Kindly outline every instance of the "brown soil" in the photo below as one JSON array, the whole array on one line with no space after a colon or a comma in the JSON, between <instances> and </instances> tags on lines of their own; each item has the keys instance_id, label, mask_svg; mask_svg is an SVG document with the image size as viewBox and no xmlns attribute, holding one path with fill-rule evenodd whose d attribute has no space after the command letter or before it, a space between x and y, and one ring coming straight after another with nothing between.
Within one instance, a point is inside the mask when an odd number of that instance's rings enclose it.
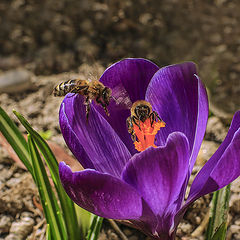
<instances>
[{"instance_id":1,"label":"brown soil","mask_svg":"<svg viewBox=\"0 0 240 240\"><path fill-rule=\"evenodd\" d=\"M31 220L30 228L27 224L28 229L25 233L29 240L34 235L36 239L41 237L45 230L45 224L43 221L43 215L36 201L38 198L37 190L32 181L30 174L16 166L10 157L5 148L1 148L0 167L0 213L0 222L7 218L7 222L1 230L2 232L0 236L7 239L11 239L11 226L15 223L21 222L22 214L28 213ZM1 105L13 118L24 133L24 130L14 117L11 112L13 108L22 113L38 131L45 131L50 130L52 134L51 140L60 146L65 147L65 145L58 126L58 110L62 98L54 98L51 94L51 88L61 80L65 80L76 75L86 77L86 72L92 72L93 68L85 64L79 68L79 73L67 73L49 76L36 76L32 78L33 86L31 89L20 94L0 94ZM196 230L199 226L203 224L203 220L208 211L211 197L207 196L196 201L192 207L187 212L179 228L178 233L179 239L203 239L205 228L204 226L202 231ZM194 175L218 147L218 143L222 141L226 134L226 128L223 123L219 118L214 116L209 119L209 123L207 131L206 139L211 141L204 141L197 163L194 169ZM231 205L229 229L230 239L240 239L237 236L240 225L239 212L240 200L239 196L240 190L240 184L238 180L232 185L233 193L231 199ZM116 230L111 227L106 219L100 237L101 240L120 239ZM137 231L122 225L120 227L128 239L146 239L145 236ZM38 229L32 227L38 225ZM23 222L25 230L25 222Z\"/></svg>"}]
</instances>

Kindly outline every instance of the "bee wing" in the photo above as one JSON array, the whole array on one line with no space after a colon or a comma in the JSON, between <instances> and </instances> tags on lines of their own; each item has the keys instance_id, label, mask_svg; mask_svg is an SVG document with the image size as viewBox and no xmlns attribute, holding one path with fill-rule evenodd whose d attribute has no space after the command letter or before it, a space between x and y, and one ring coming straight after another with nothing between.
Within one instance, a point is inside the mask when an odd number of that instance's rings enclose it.
<instances>
[{"instance_id":1,"label":"bee wing","mask_svg":"<svg viewBox=\"0 0 240 240\"><path fill-rule=\"evenodd\" d=\"M127 91L126 90L123 86L123 85L120 84L116 86L112 89L112 97L116 103L116 105L122 108L129 109L131 108L132 104L132 102Z\"/></svg>"},{"instance_id":2,"label":"bee wing","mask_svg":"<svg viewBox=\"0 0 240 240\"><path fill-rule=\"evenodd\" d=\"M84 63L79 67L79 71L85 78L85 79L89 81L89 82L98 80L102 74L104 70L102 66L98 63L94 61L95 62L91 61L88 63Z\"/></svg>"},{"instance_id":3,"label":"bee wing","mask_svg":"<svg viewBox=\"0 0 240 240\"><path fill-rule=\"evenodd\" d=\"M98 80L98 75L96 74L99 74L92 70L90 71L89 72L87 78L88 81L90 82L96 80Z\"/></svg>"}]
</instances>

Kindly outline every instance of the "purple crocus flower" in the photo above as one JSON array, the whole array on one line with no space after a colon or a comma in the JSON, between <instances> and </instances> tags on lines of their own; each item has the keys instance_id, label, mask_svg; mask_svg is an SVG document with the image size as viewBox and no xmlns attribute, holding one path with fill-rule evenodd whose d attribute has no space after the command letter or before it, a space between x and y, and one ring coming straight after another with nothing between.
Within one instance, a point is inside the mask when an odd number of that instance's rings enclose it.
<instances>
[{"instance_id":1,"label":"purple crocus flower","mask_svg":"<svg viewBox=\"0 0 240 240\"><path fill-rule=\"evenodd\" d=\"M196 65L191 62L168 66L160 69L153 63L144 59L125 59L110 66L101 76L100 81L113 90L113 95L121 92L128 95L131 101L144 100L148 101L167 125L157 133L155 140L156 148L150 147L139 153L135 149L126 125L126 119L131 114L129 110L118 105L112 99L108 108L111 116L107 116L100 106L92 104L88 123L86 123L85 110L82 96L69 94L65 97L60 110L60 126L66 143L85 170L73 173L69 167L62 161L59 166L60 177L65 190L71 199L81 207L97 215L107 218L122 220L126 220L139 229L154 239L169 240L175 239L176 229L188 206L194 201L204 195L220 189L230 183L240 175L240 111L234 115L231 126L225 139L219 148L195 177L186 201L184 200L187 184L201 145L205 132L208 116L208 101L205 88L196 73Z\"/></svg>"}]
</instances>

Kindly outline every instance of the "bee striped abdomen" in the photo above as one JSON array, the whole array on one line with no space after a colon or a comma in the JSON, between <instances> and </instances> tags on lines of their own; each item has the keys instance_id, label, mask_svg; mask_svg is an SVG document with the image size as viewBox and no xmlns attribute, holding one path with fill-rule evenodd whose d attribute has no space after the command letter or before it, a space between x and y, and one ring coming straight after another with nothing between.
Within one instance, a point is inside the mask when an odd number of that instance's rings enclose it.
<instances>
[{"instance_id":1,"label":"bee striped abdomen","mask_svg":"<svg viewBox=\"0 0 240 240\"><path fill-rule=\"evenodd\" d=\"M77 80L75 79L73 80L68 80L64 82L61 83L55 87L53 92L54 96L64 96L68 93L72 92L72 91L76 86L76 84Z\"/></svg>"}]
</instances>

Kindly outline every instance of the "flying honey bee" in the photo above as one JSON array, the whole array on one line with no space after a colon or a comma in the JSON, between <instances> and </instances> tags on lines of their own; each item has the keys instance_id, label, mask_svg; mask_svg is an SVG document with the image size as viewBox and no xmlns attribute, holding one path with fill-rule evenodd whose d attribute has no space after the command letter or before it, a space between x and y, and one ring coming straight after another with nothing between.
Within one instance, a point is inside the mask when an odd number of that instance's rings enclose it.
<instances>
[{"instance_id":1,"label":"flying honey bee","mask_svg":"<svg viewBox=\"0 0 240 240\"><path fill-rule=\"evenodd\" d=\"M113 97L111 96L112 92L111 89L103 85L104 84L97 80L87 81L89 80L73 79L72 80L68 80L61 83L54 88L53 93L54 96L64 96L68 93L72 93L79 94L85 97L85 101L84 103L86 106L86 119L88 120L90 109L90 104L93 99L97 104L98 104L102 106L107 116L108 115L109 117L109 113L107 107L109 105L110 99Z\"/></svg>"},{"instance_id":2,"label":"flying honey bee","mask_svg":"<svg viewBox=\"0 0 240 240\"><path fill-rule=\"evenodd\" d=\"M157 119L162 122L164 121L159 117L158 112L152 111L152 107L150 103L144 100L139 100L135 102L134 102L130 110L131 114L131 116L127 118L127 125L128 131L131 135L133 141L136 141L136 136L134 130L134 124L138 126L141 131L140 123L142 122L144 123L147 119L151 119L150 120L151 127Z\"/></svg>"}]
</instances>

